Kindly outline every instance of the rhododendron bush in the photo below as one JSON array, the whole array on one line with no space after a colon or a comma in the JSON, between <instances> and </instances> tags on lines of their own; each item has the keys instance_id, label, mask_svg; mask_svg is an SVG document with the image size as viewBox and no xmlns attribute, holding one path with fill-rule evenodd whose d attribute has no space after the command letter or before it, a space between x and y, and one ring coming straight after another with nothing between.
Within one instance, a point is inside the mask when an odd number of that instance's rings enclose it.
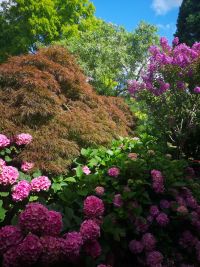
<instances>
[{"instance_id":1,"label":"rhododendron bush","mask_svg":"<svg viewBox=\"0 0 200 267\"><path fill-rule=\"evenodd\" d=\"M82 149L82 157L76 160L70 179L74 184L61 187L57 192L59 205L63 207L63 213L66 207L77 208L77 202L81 201L82 197L93 194L102 199L105 205L104 217L102 219L102 229L100 241L102 248L102 255L105 259L105 264L113 266L147 266L151 267L160 266L199 266L200 260L200 252L199 248L200 238L199 232L200 228L200 195L199 170L188 166L187 162L173 159L171 155L164 155L157 150L157 140L153 137L144 134L141 138L136 137L131 139L125 138L114 142L110 148ZM83 209L86 216L101 216L103 210L93 196L86 199Z\"/></svg>"},{"instance_id":2,"label":"rhododendron bush","mask_svg":"<svg viewBox=\"0 0 200 267\"><path fill-rule=\"evenodd\" d=\"M41 176L40 172L36 171L31 173L34 167L34 162L16 162L15 158L24 148L30 144L32 140L32 136L26 133L22 133L17 135L10 138L0 133L0 194L1 198L0 203L0 221L3 224L10 222L17 213L20 208L32 198L36 198L39 196L38 193L48 191L51 185L50 179L46 176Z\"/></svg>"},{"instance_id":3,"label":"rhododendron bush","mask_svg":"<svg viewBox=\"0 0 200 267\"><path fill-rule=\"evenodd\" d=\"M200 112L199 108L200 102L200 77L199 73L200 67L200 43L196 43L191 47L189 47L185 44L179 44L178 38L175 38L171 47L165 38L161 38L160 43L160 47L154 46L149 48L150 56L149 63L146 70L141 75L140 79L137 81L129 81L129 93L138 100L142 100L146 103L149 120L153 122L153 127L162 140L165 140L177 148L177 157L185 156L198 158L200 155L200 141L199 137L200 123Z\"/></svg>"}]
</instances>

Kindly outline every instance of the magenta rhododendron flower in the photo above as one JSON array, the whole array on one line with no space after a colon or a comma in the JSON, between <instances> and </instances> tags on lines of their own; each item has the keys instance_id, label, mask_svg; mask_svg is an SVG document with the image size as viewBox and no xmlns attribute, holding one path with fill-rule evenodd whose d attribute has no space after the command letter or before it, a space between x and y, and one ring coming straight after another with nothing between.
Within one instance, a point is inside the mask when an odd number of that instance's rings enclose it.
<instances>
[{"instance_id":1,"label":"magenta rhododendron flower","mask_svg":"<svg viewBox=\"0 0 200 267\"><path fill-rule=\"evenodd\" d=\"M119 208L120 207L123 205L123 201L121 195L122 194L116 194L113 199L113 204L114 206Z\"/></svg>"},{"instance_id":2,"label":"magenta rhododendron flower","mask_svg":"<svg viewBox=\"0 0 200 267\"><path fill-rule=\"evenodd\" d=\"M62 217L61 213L60 212L52 211L48 211L48 215L47 219L44 223L44 234L46 235L53 236L57 236L59 235L61 231L63 226Z\"/></svg>"},{"instance_id":3,"label":"magenta rhododendron flower","mask_svg":"<svg viewBox=\"0 0 200 267\"><path fill-rule=\"evenodd\" d=\"M1 255L9 249L10 247L18 245L23 239L23 235L21 231L18 227L10 225L9 225L2 227L0 230L0 255Z\"/></svg>"},{"instance_id":4,"label":"magenta rhododendron flower","mask_svg":"<svg viewBox=\"0 0 200 267\"><path fill-rule=\"evenodd\" d=\"M21 166L21 170L25 172L27 172L33 168L34 167L34 163L30 162L23 162Z\"/></svg>"},{"instance_id":5,"label":"magenta rhododendron flower","mask_svg":"<svg viewBox=\"0 0 200 267\"><path fill-rule=\"evenodd\" d=\"M91 172L89 168L87 167L89 166L83 166L82 169L84 174L89 175Z\"/></svg>"},{"instance_id":6,"label":"magenta rhododendron flower","mask_svg":"<svg viewBox=\"0 0 200 267\"><path fill-rule=\"evenodd\" d=\"M101 254L101 247L98 241L96 240L91 240L93 241L89 241L84 244L84 251L90 256L95 259L96 258L100 256Z\"/></svg>"},{"instance_id":7,"label":"magenta rhododendron flower","mask_svg":"<svg viewBox=\"0 0 200 267\"><path fill-rule=\"evenodd\" d=\"M100 237L100 228L98 224L93 220L86 220L81 224L80 231L80 232L84 241L98 239L96 238Z\"/></svg>"},{"instance_id":8,"label":"magenta rhododendron flower","mask_svg":"<svg viewBox=\"0 0 200 267\"><path fill-rule=\"evenodd\" d=\"M10 143L10 141L5 135L1 134L0 135L0 149L3 148L7 147Z\"/></svg>"},{"instance_id":9,"label":"magenta rhododendron flower","mask_svg":"<svg viewBox=\"0 0 200 267\"><path fill-rule=\"evenodd\" d=\"M17 202L17 201L21 201L25 199L29 196L31 190L31 186L29 182L25 180L22 180L17 183L17 184L13 186L12 191L12 199Z\"/></svg>"},{"instance_id":10,"label":"magenta rhododendron flower","mask_svg":"<svg viewBox=\"0 0 200 267\"><path fill-rule=\"evenodd\" d=\"M97 186L95 189L95 191L98 196L102 196L103 195L105 191L104 187L100 186Z\"/></svg>"},{"instance_id":11,"label":"magenta rhododendron flower","mask_svg":"<svg viewBox=\"0 0 200 267\"><path fill-rule=\"evenodd\" d=\"M0 184L5 185L3 186L10 185L11 185L15 183L19 177L19 173L17 169L15 167L9 166L4 166L1 168L0 177Z\"/></svg>"},{"instance_id":12,"label":"magenta rhododendron flower","mask_svg":"<svg viewBox=\"0 0 200 267\"><path fill-rule=\"evenodd\" d=\"M40 176L35 178L31 181L31 191L36 192L45 191L49 190L50 186L51 186L51 182L48 177L44 176Z\"/></svg>"},{"instance_id":13,"label":"magenta rhododendron flower","mask_svg":"<svg viewBox=\"0 0 200 267\"><path fill-rule=\"evenodd\" d=\"M102 200L95 196L88 196L85 200L83 210L85 215L90 218L94 217L98 217L103 215L104 211L104 205Z\"/></svg>"},{"instance_id":14,"label":"magenta rhododendron flower","mask_svg":"<svg viewBox=\"0 0 200 267\"><path fill-rule=\"evenodd\" d=\"M31 135L26 133L21 133L23 134L18 134L15 138L15 143L18 145L29 145L27 144L31 143L32 139L32 136Z\"/></svg>"},{"instance_id":15,"label":"magenta rhododendron flower","mask_svg":"<svg viewBox=\"0 0 200 267\"><path fill-rule=\"evenodd\" d=\"M112 177L118 177L120 173L120 169L116 167L111 167L113 168L108 169L108 175Z\"/></svg>"},{"instance_id":16,"label":"magenta rhododendron flower","mask_svg":"<svg viewBox=\"0 0 200 267\"><path fill-rule=\"evenodd\" d=\"M134 254L138 254L142 252L144 248L144 246L142 242L140 241L135 240L131 240L129 244L129 248L132 253Z\"/></svg>"}]
</instances>

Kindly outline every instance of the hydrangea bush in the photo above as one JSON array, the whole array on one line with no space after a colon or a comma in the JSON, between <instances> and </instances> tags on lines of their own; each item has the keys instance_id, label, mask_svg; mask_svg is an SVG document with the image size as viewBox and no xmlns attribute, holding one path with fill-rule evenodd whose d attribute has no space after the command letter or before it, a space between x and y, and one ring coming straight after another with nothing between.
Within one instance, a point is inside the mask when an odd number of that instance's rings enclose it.
<instances>
[{"instance_id":1,"label":"hydrangea bush","mask_svg":"<svg viewBox=\"0 0 200 267\"><path fill-rule=\"evenodd\" d=\"M200 198L199 191L200 185L197 171L188 166L187 162L182 160L175 160L168 154L164 155L156 149L157 145L156 139L146 135L132 139L124 138L114 141L110 149L103 148L97 149L83 149L81 158L75 160L75 167L72 171L72 176L67 178L73 181L71 185L61 187L57 192L59 199L60 205L69 207L76 193L76 202L84 196L94 194L105 203L105 217L100 217L104 209L100 201L95 199L94 196L86 198L83 208L86 216L99 216L97 221L101 223L102 232L100 240L102 247L102 257L108 266L132 266L133 262L137 266L147 266L151 267L160 266L199 266L200 219L199 208ZM98 237L98 230L89 223L91 231ZM85 173L86 165L90 171ZM74 207L78 204L73 202Z\"/></svg>"},{"instance_id":2,"label":"hydrangea bush","mask_svg":"<svg viewBox=\"0 0 200 267\"><path fill-rule=\"evenodd\" d=\"M100 225L96 220L99 216L103 216L104 210L104 205L101 199L100 199L95 196L89 196L85 199L83 212L85 216L80 226L75 230L64 233L63 230L63 225L62 216L60 212L49 210L43 205L37 202L29 203L19 215L18 224L14 226L12 225L7 225L1 228L0 229L0 257L2 257L2 267L35 266L67 266L85 266L88 255L93 261L101 255L101 247L98 241L100 234Z\"/></svg>"},{"instance_id":3,"label":"hydrangea bush","mask_svg":"<svg viewBox=\"0 0 200 267\"><path fill-rule=\"evenodd\" d=\"M16 136L9 138L3 134L0 134L0 194L1 198L0 203L0 221L2 224L9 223L13 218L16 214L18 210L22 207L32 198L37 198L37 194L40 192L48 191L51 185L50 179L46 176L41 176L39 172L35 172L31 173L34 167L34 163L25 161L21 163L19 162L15 162L15 155L21 152L24 148L26 146L30 144L32 140L32 135L25 133L23 133Z\"/></svg>"},{"instance_id":4,"label":"hydrangea bush","mask_svg":"<svg viewBox=\"0 0 200 267\"><path fill-rule=\"evenodd\" d=\"M200 43L194 43L192 47L190 47L185 44L179 43L178 37L174 39L172 46L169 45L167 39L163 37L160 40L160 46L154 46L150 47L149 52L150 54L149 63L146 70L142 72L138 81L129 81L129 92L136 100L146 104L148 116L148 121L152 122L153 131L163 140L176 147L176 157L193 157L199 160L200 154L200 141L199 137L200 121L200 114L199 110L200 98L200 77L199 73L200 67Z\"/></svg>"}]
</instances>

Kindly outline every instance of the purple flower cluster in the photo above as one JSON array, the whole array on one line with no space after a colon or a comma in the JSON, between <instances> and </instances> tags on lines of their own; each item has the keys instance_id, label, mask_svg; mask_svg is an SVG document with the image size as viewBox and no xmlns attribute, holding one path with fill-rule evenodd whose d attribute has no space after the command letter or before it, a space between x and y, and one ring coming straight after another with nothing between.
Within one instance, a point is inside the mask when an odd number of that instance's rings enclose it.
<instances>
[{"instance_id":1,"label":"purple flower cluster","mask_svg":"<svg viewBox=\"0 0 200 267\"><path fill-rule=\"evenodd\" d=\"M151 170L151 175L153 183L152 188L153 186L154 191L157 193L163 193L164 191L164 180L163 176L161 172L157 170Z\"/></svg>"},{"instance_id":2,"label":"purple flower cluster","mask_svg":"<svg viewBox=\"0 0 200 267\"><path fill-rule=\"evenodd\" d=\"M108 171L108 175L112 177L118 177L120 173L120 169L116 167L111 167L113 168L109 168Z\"/></svg>"},{"instance_id":3,"label":"purple flower cluster","mask_svg":"<svg viewBox=\"0 0 200 267\"><path fill-rule=\"evenodd\" d=\"M102 216L104 212L104 205L103 201L99 198L95 196L89 196L85 199L84 204L83 211L85 216L89 218L96 218Z\"/></svg>"}]
</instances>

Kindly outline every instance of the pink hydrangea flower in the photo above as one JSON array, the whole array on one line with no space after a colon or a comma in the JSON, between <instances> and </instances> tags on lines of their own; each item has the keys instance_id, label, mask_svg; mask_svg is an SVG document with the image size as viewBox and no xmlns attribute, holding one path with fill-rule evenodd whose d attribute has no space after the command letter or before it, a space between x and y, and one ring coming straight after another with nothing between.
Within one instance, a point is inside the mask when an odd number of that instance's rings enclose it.
<instances>
[{"instance_id":1,"label":"pink hydrangea flower","mask_svg":"<svg viewBox=\"0 0 200 267\"><path fill-rule=\"evenodd\" d=\"M51 182L48 177L44 176L40 176L35 178L31 181L31 191L35 192L46 191L50 188L51 184Z\"/></svg>"},{"instance_id":2,"label":"pink hydrangea flower","mask_svg":"<svg viewBox=\"0 0 200 267\"><path fill-rule=\"evenodd\" d=\"M22 180L17 183L17 184L13 186L12 191L12 199L17 202L17 201L21 201L28 197L30 193L31 187L30 183L29 182L25 180Z\"/></svg>"},{"instance_id":3,"label":"pink hydrangea flower","mask_svg":"<svg viewBox=\"0 0 200 267\"><path fill-rule=\"evenodd\" d=\"M61 213L59 212L53 211L49 211L48 213L48 217L46 221L44 223L44 234L46 235L53 236L57 236L59 235L61 231L63 226L62 217Z\"/></svg>"},{"instance_id":4,"label":"pink hydrangea flower","mask_svg":"<svg viewBox=\"0 0 200 267\"><path fill-rule=\"evenodd\" d=\"M144 248L144 246L142 242L141 241L133 240L131 242L130 240L129 247L130 251L134 254L138 254L142 252Z\"/></svg>"},{"instance_id":5,"label":"pink hydrangea flower","mask_svg":"<svg viewBox=\"0 0 200 267\"><path fill-rule=\"evenodd\" d=\"M152 186L155 192L158 193L163 193L164 191L164 180L163 176L161 172L157 170L153 170L151 171L151 175L153 182L153 186Z\"/></svg>"},{"instance_id":6,"label":"pink hydrangea flower","mask_svg":"<svg viewBox=\"0 0 200 267\"><path fill-rule=\"evenodd\" d=\"M128 158L130 158L132 160L136 160L138 156L138 154L136 153L130 153L128 154Z\"/></svg>"},{"instance_id":7,"label":"pink hydrangea flower","mask_svg":"<svg viewBox=\"0 0 200 267\"><path fill-rule=\"evenodd\" d=\"M43 248L43 252L40 258L40 260L44 267L45 266L51 266L55 264L58 264L58 265L55 266L59 266L59 263L62 260L64 252L65 240L62 238L55 237L49 236L45 236L40 238L41 243Z\"/></svg>"},{"instance_id":8,"label":"pink hydrangea flower","mask_svg":"<svg viewBox=\"0 0 200 267\"><path fill-rule=\"evenodd\" d=\"M19 218L19 225L23 232L28 233L30 232L37 235L41 235L45 233L46 222L48 221L48 216L49 212L47 208L41 204L37 203L31 203L27 205L24 211L20 213Z\"/></svg>"},{"instance_id":9,"label":"pink hydrangea flower","mask_svg":"<svg viewBox=\"0 0 200 267\"><path fill-rule=\"evenodd\" d=\"M27 172L33 168L34 167L34 163L30 162L23 162L21 166L21 170L25 172Z\"/></svg>"},{"instance_id":10,"label":"pink hydrangea flower","mask_svg":"<svg viewBox=\"0 0 200 267\"><path fill-rule=\"evenodd\" d=\"M108 175L112 177L118 177L120 173L120 169L116 167L111 167L113 168L108 169Z\"/></svg>"},{"instance_id":11,"label":"pink hydrangea flower","mask_svg":"<svg viewBox=\"0 0 200 267\"><path fill-rule=\"evenodd\" d=\"M16 267L20 267L19 260L19 255L17 253L16 246L14 246L12 247L6 251L3 255L3 262L2 266L5 267L12 267L10 266Z\"/></svg>"},{"instance_id":12,"label":"pink hydrangea flower","mask_svg":"<svg viewBox=\"0 0 200 267\"><path fill-rule=\"evenodd\" d=\"M31 234L28 234L22 243L21 242L17 248L18 260L20 264L20 266L31 266L35 264L38 260L42 252L43 248L39 238L35 235Z\"/></svg>"},{"instance_id":13,"label":"pink hydrangea flower","mask_svg":"<svg viewBox=\"0 0 200 267\"><path fill-rule=\"evenodd\" d=\"M17 169L15 167L9 166L4 166L1 168L0 177L0 184L5 185L3 186L10 185L11 185L15 183L19 177L19 173Z\"/></svg>"},{"instance_id":14,"label":"pink hydrangea flower","mask_svg":"<svg viewBox=\"0 0 200 267\"><path fill-rule=\"evenodd\" d=\"M64 251L64 252L68 257L73 256L78 256L80 252L81 246L83 245L83 241L82 236L79 232L70 232L64 235L65 240Z\"/></svg>"},{"instance_id":15,"label":"pink hydrangea flower","mask_svg":"<svg viewBox=\"0 0 200 267\"><path fill-rule=\"evenodd\" d=\"M157 266L161 266L161 264L164 258L162 254L158 251L154 251L150 252L147 256L147 262L148 266L153 267Z\"/></svg>"},{"instance_id":16,"label":"pink hydrangea flower","mask_svg":"<svg viewBox=\"0 0 200 267\"><path fill-rule=\"evenodd\" d=\"M93 258L95 259L96 258L100 256L101 254L101 247L98 241L96 240L91 240L93 241L86 242L84 245L84 250L86 253L87 254Z\"/></svg>"},{"instance_id":17,"label":"pink hydrangea flower","mask_svg":"<svg viewBox=\"0 0 200 267\"><path fill-rule=\"evenodd\" d=\"M150 233L145 233L142 237L142 243L145 249L145 250L150 251L151 251L155 248L156 242L156 240L154 236Z\"/></svg>"},{"instance_id":18,"label":"pink hydrangea flower","mask_svg":"<svg viewBox=\"0 0 200 267\"><path fill-rule=\"evenodd\" d=\"M105 191L104 187L100 186L97 186L95 189L95 191L98 196L102 196L103 195Z\"/></svg>"},{"instance_id":19,"label":"pink hydrangea flower","mask_svg":"<svg viewBox=\"0 0 200 267\"><path fill-rule=\"evenodd\" d=\"M122 194L116 194L113 199L113 204L114 206L119 208L120 207L123 205L123 201L121 195Z\"/></svg>"},{"instance_id":20,"label":"pink hydrangea flower","mask_svg":"<svg viewBox=\"0 0 200 267\"><path fill-rule=\"evenodd\" d=\"M83 210L85 215L90 218L102 216L104 212L104 205L102 200L95 196L88 196L84 201L84 205Z\"/></svg>"},{"instance_id":21,"label":"pink hydrangea flower","mask_svg":"<svg viewBox=\"0 0 200 267\"><path fill-rule=\"evenodd\" d=\"M157 223L161 226L165 226L169 223L169 219L167 215L164 213L160 213L156 218Z\"/></svg>"},{"instance_id":22,"label":"pink hydrangea flower","mask_svg":"<svg viewBox=\"0 0 200 267\"><path fill-rule=\"evenodd\" d=\"M80 232L84 241L97 239L100 235L100 228L94 220L86 220L81 224L80 231Z\"/></svg>"},{"instance_id":23,"label":"pink hydrangea flower","mask_svg":"<svg viewBox=\"0 0 200 267\"><path fill-rule=\"evenodd\" d=\"M177 209L177 212L182 215L184 215L188 214L188 210L185 206L181 205L183 206L179 206Z\"/></svg>"},{"instance_id":24,"label":"pink hydrangea flower","mask_svg":"<svg viewBox=\"0 0 200 267\"><path fill-rule=\"evenodd\" d=\"M10 140L5 136L6 135L0 134L0 149L3 148L4 148L10 144Z\"/></svg>"},{"instance_id":25,"label":"pink hydrangea flower","mask_svg":"<svg viewBox=\"0 0 200 267\"><path fill-rule=\"evenodd\" d=\"M18 227L10 225L9 225L2 227L0 230L0 255L1 255L9 249L10 247L18 245L22 240L23 239L23 235L21 231Z\"/></svg>"},{"instance_id":26,"label":"pink hydrangea flower","mask_svg":"<svg viewBox=\"0 0 200 267\"><path fill-rule=\"evenodd\" d=\"M29 145L27 144L31 143L32 139L32 136L31 135L26 133L21 133L23 134L18 134L15 138L15 143L18 145Z\"/></svg>"},{"instance_id":27,"label":"pink hydrangea flower","mask_svg":"<svg viewBox=\"0 0 200 267\"><path fill-rule=\"evenodd\" d=\"M155 217L156 216L159 214L159 209L157 205L152 205L150 208L150 214Z\"/></svg>"},{"instance_id":28,"label":"pink hydrangea flower","mask_svg":"<svg viewBox=\"0 0 200 267\"><path fill-rule=\"evenodd\" d=\"M0 173L3 166L6 166L6 162L2 159L0 157Z\"/></svg>"},{"instance_id":29,"label":"pink hydrangea flower","mask_svg":"<svg viewBox=\"0 0 200 267\"><path fill-rule=\"evenodd\" d=\"M87 167L89 166L83 166L82 169L84 174L89 175L91 172L89 168Z\"/></svg>"}]
</instances>

